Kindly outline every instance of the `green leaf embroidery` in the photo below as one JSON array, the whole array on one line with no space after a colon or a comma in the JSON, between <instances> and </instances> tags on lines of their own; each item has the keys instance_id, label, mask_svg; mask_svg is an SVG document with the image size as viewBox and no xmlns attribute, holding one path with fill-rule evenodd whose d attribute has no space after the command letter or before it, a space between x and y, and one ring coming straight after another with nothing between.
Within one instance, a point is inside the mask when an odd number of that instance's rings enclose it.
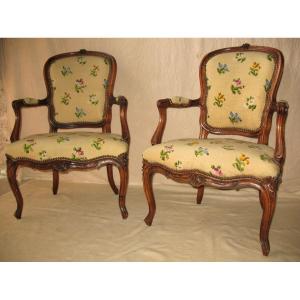
<instances>
[{"instance_id":1,"label":"green leaf embroidery","mask_svg":"<svg viewBox=\"0 0 300 300\"><path fill-rule=\"evenodd\" d=\"M83 152L82 147L75 147L74 146L72 155L71 159L76 160L83 160L87 159L84 155L84 150Z\"/></svg>"},{"instance_id":2,"label":"green leaf embroidery","mask_svg":"<svg viewBox=\"0 0 300 300\"><path fill-rule=\"evenodd\" d=\"M236 56L235 57L238 62L243 63L246 59L245 54L243 53L236 53Z\"/></svg>"},{"instance_id":3,"label":"green leaf embroidery","mask_svg":"<svg viewBox=\"0 0 300 300\"><path fill-rule=\"evenodd\" d=\"M71 97L70 93L65 92L63 97L61 97L61 102L66 105L69 105L70 99L71 101Z\"/></svg>"},{"instance_id":4,"label":"green leaf embroidery","mask_svg":"<svg viewBox=\"0 0 300 300\"><path fill-rule=\"evenodd\" d=\"M81 78L79 79L77 79L75 83L75 87L74 85L75 90L77 93L82 92L84 92L84 88L88 87L87 86L84 82L85 81Z\"/></svg>"},{"instance_id":5,"label":"green leaf embroidery","mask_svg":"<svg viewBox=\"0 0 300 300\"><path fill-rule=\"evenodd\" d=\"M175 162L174 165L177 170L180 169L182 169L182 161L179 161L179 160Z\"/></svg>"},{"instance_id":6,"label":"green leaf embroidery","mask_svg":"<svg viewBox=\"0 0 300 300\"><path fill-rule=\"evenodd\" d=\"M81 117L86 116L86 114L82 108L80 108L76 107L76 109L75 114L77 118L83 118Z\"/></svg>"},{"instance_id":7,"label":"green leaf embroidery","mask_svg":"<svg viewBox=\"0 0 300 300\"><path fill-rule=\"evenodd\" d=\"M233 94L241 94L241 90L244 89L245 86L241 84L243 83L241 82L240 78L236 78L238 79L233 79L233 82L231 86L231 90Z\"/></svg>"},{"instance_id":8,"label":"green leaf embroidery","mask_svg":"<svg viewBox=\"0 0 300 300\"><path fill-rule=\"evenodd\" d=\"M251 96L247 98L246 97L246 102L245 104L247 108L253 111L256 109L256 105L254 99L254 98L255 97Z\"/></svg>"},{"instance_id":9,"label":"green leaf embroidery","mask_svg":"<svg viewBox=\"0 0 300 300\"><path fill-rule=\"evenodd\" d=\"M219 107L222 107L225 100L226 100L224 95L223 94L219 92L217 96L213 98L215 99L214 100L213 105L215 105Z\"/></svg>"},{"instance_id":10,"label":"green leaf embroidery","mask_svg":"<svg viewBox=\"0 0 300 300\"><path fill-rule=\"evenodd\" d=\"M169 154L173 152L174 152L173 145L168 146L166 145L165 144L164 149L161 150L160 155L161 160L163 160L164 161L169 159Z\"/></svg>"},{"instance_id":11,"label":"green leaf embroidery","mask_svg":"<svg viewBox=\"0 0 300 300\"><path fill-rule=\"evenodd\" d=\"M77 62L82 65L86 64L87 61L85 57L84 56L81 56L77 57Z\"/></svg>"},{"instance_id":12,"label":"green leaf embroidery","mask_svg":"<svg viewBox=\"0 0 300 300\"><path fill-rule=\"evenodd\" d=\"M98 150L101 150L101 146L106 142L101 138L96 138L98 139L95 139L91 145L93 147Z\"/></svg>"},{"instance_id":13,"label":"green leaf embroidery","mask_svg":"<svg viewBox=\"0 0 300 300\"><path fill-rule=\"evenodd\" d=\"M217 70L219 74L226 74L224 73L229 72L228 66L227 64L223 64L219 62L218 65Z\"/></svg>"},{"instance_id":14,"label":"green leaf embroidery","mask_svg":"<svg viewBox=\"0 0 300 300\"><path fill-rule=\"evenodd\" d=\"M254 62L250 68L250 70L248 74L251 75L257 76L259 71L261 68L260 64L256 62Z\"/></svg>"},{"instance_id":15,"label":"green leaf embroidery","mask_svg":"<svg viewBox=\"0 0 300 300\"><path fill-rule=\"evenodd\" d=\"M207 90L210 90L211 88L211 84L210 86L208 77L205 78Z\"/></svg>"},{"instance_id":16,"label":"green leaf embroidery","mask_svg":"<svg viewBox=\"0 0 300 300\"><path fill-rule=\"evenodd\" d=\"M28 153L33 151L33 147L36 143L32 141L34 140L28 140L26 141L31 143L30 144L26 144L26 142L23 147L24 152L28 154Z\"/></svg>"},{"instance_id":17,"label":"green leaf embroidery","mask_svg":"<svg viewBox=\"0 0 300 300\"><path fill-rule=\"evenodd\" d=\"M208 149L203 147L198 147L198 149L194 152L196 157L205 155L209 155Z\"/></svg>"},{"instance_id":18,"label":"green leaf embroidery","mask_svg":"<svg viewBox=\"0 0 300 300\"><path fill-rule=\"evenodd\" d=\"M241 154L239 158L236 158L234 164L233 162L233 167L237 169L238 171L243 172L246 166L250 164L250 158L245 155L246 154Z\"/></svg>"},{"instance_id":19,"label":"green leaf embroidery","mask_svg":"<svg viewBox=\"0 0 300 300\"><path fill-rule=\"evenodd\" d=\"M261 160L271 162L273 161L272 156L271 158L268 154L264 153L265 154L261 154L260 157Z\"/></svg>"},{"instance_id":20,"label":"green leaf embroidery","mask_svg":"<svg viewBox=\"0 0 300 300\"><path fill-rule=\"evenodd\" d=\"M59 144L66 141L70 141L70 138L65 136L59 136L57 139L57 143L59 143Z\"/></svg>"},{"instance_id":21,"label":"green leaf embroidery","mask_svg":"<svg viewBox=\"0 0 300 300\"><path fill-rule=\"evenodd\" d=\"M235 150L235 147L231 145L224 145L222 148L226 150Z\"/></svg>"},{"instance_id":22,"label":"green leaf embroidery","mask_svg":"<svg viewBox=\"0 0 300 300\"><path fill-rule=\"evenodd\" d=\"M272 54L268 54L267 57L268 60L272 62L274 59Z\"/></svg>"},{"instance_id":23,"label":"green leaf embroidery","mask_svg":"<svg viewBox=\"0 0 300 300\"><path fill-rule=\"evenodd\" d=\"M239 115L238 113L234 112L230 112L229 116L229 120L230 120L232 124L234 124L242 121L242 120Z\"/></svg>"},{"instance_id":24,"label":"green leaf embroidery","mask_svg":"<svg viewBox=\"0 0 300 300\"><path fill-rule=\"evenodd\" d=\"M100 102L99 101L96 97L96 94L92 94L90 95L89 96L89 101L91 104L96 105Z\"/></svg>"},{"instance_id":25,"label":"green leaf embroidery","mask_svg":"<svg viewBox=\"0 0 300 300\"><path fill-rule=\"evenodd\" d=\"M40 160L42 160L46 157L47 151L45 150L43 150L39 152L39 156Z\"/></svg>"},{"instance_id":26,"label":"green leaf embroidery","mask_svg":"<svg viewBox=\"0 0 300 300\"><path fill-rule=\"evenodd\" d=\"M266 79L265 81L265 85L264 86L265 92L268 92L270 90L271 86L271 80Z\"/></svg>"},{"instance_id":27,"label":"green leaf embroidery","mask_svg":"<svg viewBox=\"0 0 300 300\"><path fill-rule=\"evenodd\" d=\"M66 76L72 74L72 72L69 66L65 67L67 66L63 66L61 72L63 76Z\"/></svg>"},{"instance_id":28,"label":"green leaf embroidery","mask_svg":"<svg viewBox=\"0 0 300 300\"><path fill-rule=\"evenodd\" d=\"M106 89L108 86L108 80L106 79L104 79L103 83L103 87Z\"/></svg>"},{"instance_id":29,"label":"green leaf embroidery","mask_svg":"<svg viewBox=\"0 0 300 300\"><path fill-rule=\"evenodd\" d=\"M100 66L94 65L93 66L93 67L90 71L90 75L96 77L98 75L99 67Z\"/></svg>"}]
</instances>

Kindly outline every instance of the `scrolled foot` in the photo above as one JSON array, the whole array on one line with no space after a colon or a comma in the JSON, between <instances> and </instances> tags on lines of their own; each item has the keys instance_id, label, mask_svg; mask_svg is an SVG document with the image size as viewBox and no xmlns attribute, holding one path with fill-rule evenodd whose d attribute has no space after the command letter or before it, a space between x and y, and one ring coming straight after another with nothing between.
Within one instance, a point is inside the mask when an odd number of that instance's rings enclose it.
<instances>
[{"instance_id":1,"label":"scrolled foot","mask_svg":"<svg viewBox=\"0 0 300 300\"><path fill-rule=\"evenodd\" d=\"M128 217L128 212L125 206L124 207L120 207L121 214L123 219L127 219Z\"/></svg>"},{"instance_id":2,"label":"scrolled foot","mask_svg":"<svg viewBox=\"0 0 300 300\"><path fill-rule=\"evenodd\" d=\"M270 246L268 238L267 240L262 240L260 241L262 250L264 256L268 256L270 251Z\"/></svg>"},{"instance_id":3,"label":"scrolled foot","mask_svg":"<svg viewBox=\"0 0 300 300\"><path fill-rule=\"evenodd\" d=\"M148 214L144 220L144 222L147 224L145 225L151 226L153 221L154 215Z\"/></svg>"},{"instance_id":4,"label":"scrolled foot","mask_svg":"<svg viewBox=\"0 0 300 300\"><path fill-rule=\"evenodd\" d=\"M15 218L17 219L21 219L22 213L22 209L17 209L14 214Z\"/></svg>"}]
</instances>

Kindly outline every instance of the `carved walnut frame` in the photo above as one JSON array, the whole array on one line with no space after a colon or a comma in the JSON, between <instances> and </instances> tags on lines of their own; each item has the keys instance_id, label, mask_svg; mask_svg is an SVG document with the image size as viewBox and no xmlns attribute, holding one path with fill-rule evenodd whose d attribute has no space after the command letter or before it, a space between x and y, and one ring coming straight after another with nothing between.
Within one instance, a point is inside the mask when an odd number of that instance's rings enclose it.
<instances>
[{"instance_id":1,"label":"carved walnut frame","mask_svg":"<svg viewBox=\"0 0 300 300\"><path fill-rule=\"evenodd\" d=\"M197 189L197 203L201 204L204 191L204 186L208 186L220 189L238 189L251 187L258 190L260 202L263 211L260 229L260 240L263 254L267 256L270 250L269 237L269 231L275 208L278 187L281 182L282 172L286 154L285 143L285 125L288 112L288 104L284 101L276 102L276 95L282 75L284 62L283 55L279 50L267 47L251 46L247 43L242 46L222 49L210 53L204 57L201 63L199 72L201 91L201 97L183 104L172 103L171 99L164 99L156 101L159 112L159 123L151 140L152 145L161 143L162 138L166 124L168 108L179 108L200 107L200 139L206 139L209 133L220 135L239 135L258 139L259 144L268 144L269 136L272 120L273 113L277 111L276 130L276 142L274 156L274 160L280 167L280 173L277 178L268 177L263 179L248 176L232 177L224 179L201 172L197 170L174 170L157 163L153 163L143 160L143 182L145 194L149 205L149 212L145 219L147 225L151 226L156 211L156 207L152 184L153 174L159 173L179 183L187 183ZM206 64L210 58L219 53L238 52L244 52L247 51L259 51L272 54L275 61L275 68L272 80L272 85L267 95L267 99L263 113L261 127L254 131L232 128L218 128L212 127L207 124L207 112L206 101L207 95L206 72Z\"/></svg>"},{"instance_id":2,"label":"carved walnut frame","mask_svg":"<svg viewBox=\"0 0 300 300\"><path fill-rule=\"evenodd\" d=\"M56 132L60 129L87 128L102 128L102 132L111 133L112 106L117 104L120 108L120 117L122 133L122 137L129 145L130 141L130 135L127 120L127 108L128 104L127 100L124 96L114 97L113 92L116 75L117 67L116 61L114 57L105 53L92 51L87 51L83 49L78 52L74 52L61 54L49 58L44 67L44 76L47 92L47 97L32 104L23 99L15 100L12 103L16 118L14 127L10 138L11 142L19 140L22 120L21 109L45 106L48 108L48 119L50 127L50 132ZM109 61L110 65L110 70L108 78L108 87L106 91L105 107L103 120L99 122L92 122L60 123L56 122L54 116L53 95L53 91L51 87L50 68L51 64L58 59L77 55L94 56L98 56L103 57ZM19 188L16 176L18 167L23 166L35 169L44 170L53 170L53 194L57 194L59 182L59 172L67 171L71 169L87 169L98 168L106 166L109 183L115 194L119 194L119 205L122 217L125 219L129 216L125 205L125 201L128 183L128 154L123 154L118 157L110 156L103 156L98 158L81 161L76 161L69 159L52 159L40 161L22 158L16 158L6 155L7 159L7 174L8 180L17 202L17 209L14 216L18 219L21 218L23 207L23 198ZM118 168L120 175L120 190L116 187L113 176L113 165Z\"/></svg>"}]
</instances>

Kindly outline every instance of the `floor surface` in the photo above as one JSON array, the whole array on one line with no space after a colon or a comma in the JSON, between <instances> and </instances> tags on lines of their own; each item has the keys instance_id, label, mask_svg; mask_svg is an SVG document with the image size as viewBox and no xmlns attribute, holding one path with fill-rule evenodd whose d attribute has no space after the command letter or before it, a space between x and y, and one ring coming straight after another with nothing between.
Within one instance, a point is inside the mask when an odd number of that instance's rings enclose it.
<instances>
[{"instance_id":1,"label":"floor surface","mask_svg":"<svg viewBox=\"0 0 300 300\"><path fill-rule=\"evenodd\" d=\"M206 188L202 205L196 205L196 190L186 185L164 186L156 186L155 191L157 206L157 212L152 227L146 226L143 220L147 213L147 206L142 187L129 186L126 205L130 214L128 220L122 220L119 210L117 198L108 185L61 183L58 195L52 195L51 182L31 180L23 184L21 188L24 198L23 218L17 221L13 216L16 205L12 194L5 183L1 183L2 194L0 198L0 261L300 261L300 192L292 185L279 193L278 202L270 233L271 251L269 257L262 256L259 240L259 231L261 212L257 192L249 189L238 191L221 191Z\"/></svg>"}]
</instances>

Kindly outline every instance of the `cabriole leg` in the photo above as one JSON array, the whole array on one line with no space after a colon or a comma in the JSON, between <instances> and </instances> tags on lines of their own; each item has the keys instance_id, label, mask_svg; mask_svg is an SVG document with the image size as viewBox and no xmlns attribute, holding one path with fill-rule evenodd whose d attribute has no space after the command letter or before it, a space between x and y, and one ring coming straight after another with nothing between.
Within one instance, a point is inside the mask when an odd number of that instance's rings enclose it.
<instances>
[{"instance_id":1,"label":"cabriole leg","mask_svg":"<svg viewBox=\"0 0 300 300\"><path fill-rule=\"evenodd\" d=\"M16 200L17 204L17 208L14 215L17 219L21 219L22 212L23 208L23 198L21 192L20 192L17 180L17 171L18 165L17 163L12 161L9 159L7 159L7 177L11 188Z\"/></svg>"},{"instance_id":2,"label":"cabriole leg","mask_svg":"<svg viewBox=\"0 0 300 300\"><path fill-rule=\"evenodd\" d=\"M151 171L151 167L147 164L144 163L143 168L143 184L144 190L146 197L148 203L149 209L148 215L146 216L144 220L147 225L151 227L152 223L156 210L156 206L155 199L154 197L152 184L153 174Z\"/></svg>"},{"instance_id":3,"label":"cabriole leg","mask_svg":"<svg viewBox=\"0 0 300 300\"><path fill-rule=\"evenodd\" d=\"M276 204L277 188L272 184L268 184L264 186L260 193L260 201L262 206L263 212L260 229L260 241L262 249L263 255L268 256L269 252L270 252L269 233L270 228L275 209Z\"/></svg>"},{"instance_id":4,"label":"cabriole leg","mask_svg":"<svg viewBox=\"0 0 300 300\"><path fill-rule=\"evenodd\" d=\"M127 189L128 185L128 181L129 177L128 172L128 167L127 165L125 166L120 166L119 168L120 178L120 182L119 201L119 205L121 213L123 219L125 219L128 217L128 213L125 205Z\"/></svg>"}]
</instances>

